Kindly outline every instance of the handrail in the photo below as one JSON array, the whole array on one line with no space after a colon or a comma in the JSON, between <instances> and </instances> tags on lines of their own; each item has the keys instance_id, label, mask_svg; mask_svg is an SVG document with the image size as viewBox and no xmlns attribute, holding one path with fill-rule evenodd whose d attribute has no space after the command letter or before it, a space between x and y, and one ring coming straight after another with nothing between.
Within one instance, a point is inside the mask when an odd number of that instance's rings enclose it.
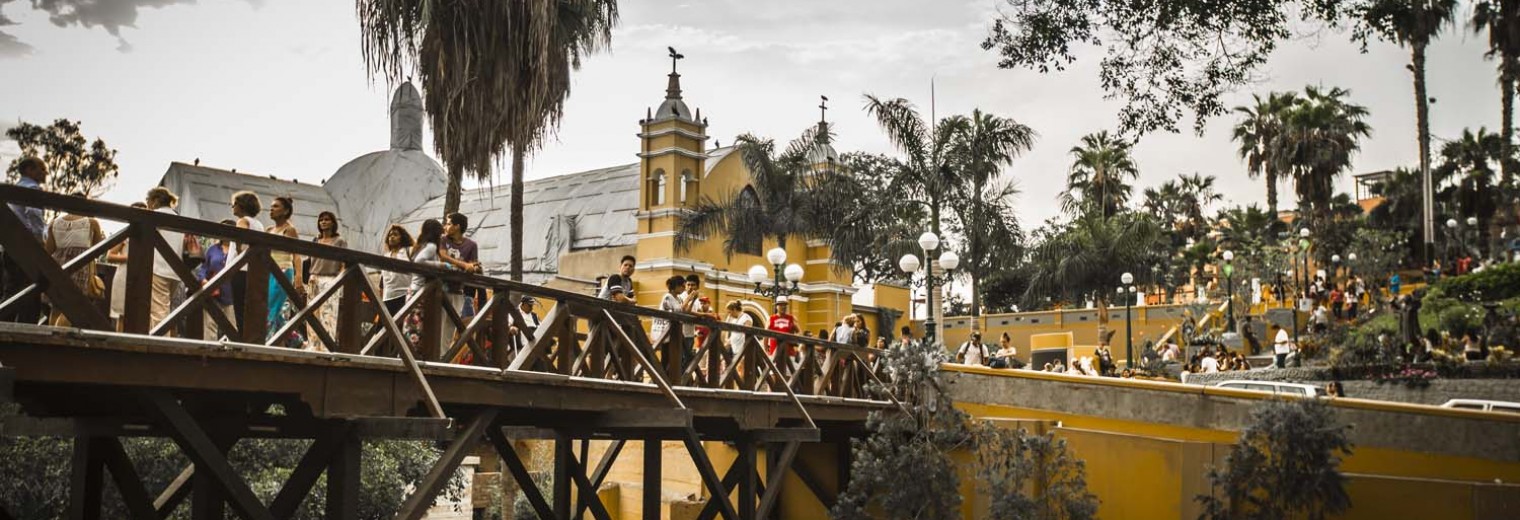
<instances>
[{"instance_id":1,"label":"handrail","mask_svg":"<svg viewBox=\"0 0 1520 520\"><path fill-rule=\"evenodd\" d=\"M272 276L289 295L298 313L280 332L310 327L330 349L358 354L389 344L401 347L398 353L409 362L450 362L450 358L434 359L445 351L473 353L477 365L489 360L501 370L547 371L574 374L596 367L616 366L619 370L603 369L594 377L636 379L670 377L670 385L728 387L732 379L709 384L710 377L687 378L658 373L655 355L660 354L660 365L673 367L680 341L649 342L642 327L619 326L645 317L704 327L714 334L723 331L743 334L752 341L765 338L807 349L817 346L862 359L880 350L727 323L709 316L681 314L600 299L593 296L450 269L177 215L0 184L0 202L47 208L73 214L127 222L130 226L111 239L132 241L126 270L128 296L146 301L153 259L130 256L157 253L164 256L182 280L188 271L178 258L171 259L159 232L170 231L236 242L249 248L212 279L222 282L227 272L246 264L249 276ZM358 299L361 294L381 308L378 291L362 272L374 269L427 278L430 290L413 295L395 316L382 308L369 314L387 322L367 337L359 329ZM305 297L293 293L294 282L275 269L268 252L280 251L342 263L344 268L328 290ZM504 325L525 323L516 306L500 301L505 295L527 295L555 301L555 309L538 328L520 331L532 347L511 348L516 341ZM440 284L488 289L499 294L471 320L450 309ZM197 289L189 283L190 296L152 331L159 334L178 324L200 328L202 308L210 310L209 287ZM10 228L0 242L26 252L31 263L55 263L30 236ZM261 319L245 325L248 330L234 330L223 316L212 314L223 334L263 343L266 325ZM629 347L606 345L616 334L579 334L578 324L602 321L606 317ZM338 329L328 331L316 320L316 306L337 305L337 315L355 318L338 323ZM423 341L411 343L400 330L399 323L411 315L421 316ZM83 294L69 283L43 284L51 297L77 302ZM124 315L131 331L147 334L146 311L139 307ZM866 394L856 387L864 381L842 380L827 386L830 395ZM446 323L454 324L461 337L434 346ZM34 265L27 268L45 278L57 278L58 267ZM250 284L249 302L265 302L264 284ZM619 364L644 357L644 373ZM91 311L71 302L67 307L87 318ZM413 374L428 395L426 380L414 365ZM95 256L72 259L66 267L81 265ZM608 359L588 359L593 348ZM19 221L2 219L7 227L19 226ZM90 249L96 257L107 248L98 246ZM428 403L436 415L441 412L436 403ZM344 295L336 296L340 284Z\"/></svg>"}]
</instances>

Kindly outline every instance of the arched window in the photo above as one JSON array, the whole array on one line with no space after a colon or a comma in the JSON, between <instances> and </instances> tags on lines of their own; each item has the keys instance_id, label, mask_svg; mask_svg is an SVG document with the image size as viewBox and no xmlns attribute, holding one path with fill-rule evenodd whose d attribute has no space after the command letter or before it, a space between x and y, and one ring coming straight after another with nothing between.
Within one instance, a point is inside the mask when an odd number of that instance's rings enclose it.
<instances>
[{"instance_id":1,"label":"arched window","mask_svg":"<svg viewBox=\"0 0 1520 520\"><path fill-rule=\"evenodd\" d=\"M683 205L695 202L691 199L697 191L697 177L689 170L684 170L681 175L681 183L679 187L679 200Z\"/></svg>"},{"instance_id":2,"label":"arched window","mask_svg":"<svg viewBox=\"0 0 1520 520\"><path fill-rule=\"evenodd\" d=\"M647 197L648 205L652 207L665 204L665 189L666 185L665 172L661 168L651 173L647 183Z\"/></svg>"},{"instance_id":3,"label":"arched window","mask_svg":"<svg viewBox=\"0 0 1520 520\"><path fill-rule=\"evenodd\" d=\"M761 254L763 236L758 233L751 236L736 236L731 238L736 245L735 250L740 253L756 255ZM751 186L746 186L740 193L735 203L736 207L746 211L760 211L762 204L756 192ZM754 219L745 219L752 221Z\"/></svg>"}]
</instances>

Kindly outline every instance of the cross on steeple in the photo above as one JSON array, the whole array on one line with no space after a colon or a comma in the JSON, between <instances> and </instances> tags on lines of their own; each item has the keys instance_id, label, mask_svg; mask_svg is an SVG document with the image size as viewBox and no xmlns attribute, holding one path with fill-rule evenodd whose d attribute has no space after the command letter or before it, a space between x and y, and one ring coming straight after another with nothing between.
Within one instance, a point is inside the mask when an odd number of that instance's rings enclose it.
<instances>
[{"instance_id":1,"label":"cross on steeple","mask_svg":"<svg viewBox=\"0 0 1520 520\"><path fill-rule=\"evenodd\" d=\"M821 111L820 121L826 121L826 115L828 98L824 95L820 95L821 101L819 107Z\"/></svg>"},{"instance_id":2,"label":"cross on steeple","mask_svg":"<svg viewBox=\"0 0 1520 520\"><path fill-rule=\"evenodd\" d=\"M672 47L668 46L669 56L672 60L672 74L676 73L677 71L676 65L678 60L684 58L684 55L679 53Z\"/></svg>"}]
</instances>

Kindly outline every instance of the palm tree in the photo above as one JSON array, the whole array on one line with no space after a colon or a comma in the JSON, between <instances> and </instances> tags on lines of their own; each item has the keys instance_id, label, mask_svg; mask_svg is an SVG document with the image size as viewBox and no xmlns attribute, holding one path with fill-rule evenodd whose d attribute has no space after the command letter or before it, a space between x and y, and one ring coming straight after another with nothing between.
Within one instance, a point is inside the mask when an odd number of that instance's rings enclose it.
<instances>
[{"instance_id":1,"label":"palm tree","mask_svg":"<svg viewBox=\"0 0 1520 520\"><path fill-rule=\"evenodd\" d=\"M1003 168L1011 164L1014 159L1032 147L1036 134L1031 128L1018 122L974 109L970 116L955 116L948 118L946 126L961 130L953 136L949 149L952 162L962 173L957 198L961 201L953 205L959 225L958 233L966 240L961 270L970 277L971 293L971 314L974 320L980 313L982 294L980 282L994 273L1014 268L1022 258L1022 237L1012 203L1017 190L1012 184L996 182Z\"/></svg>"},{"instance_id":2,"label":"palm tree","mask_svg":"<svg viewBox=\"0 0 1520 520\"><path fill-rule=\"evenodd\" d=\"M1106 300L1120 282L1120 272L1145 273L1166 260L1167 250L1164 233L1153 217L1142 213L1128 212L1106 217L1096 212L1087 212L1076 216L1071 222L1037 234L1045 237L1029 252L1030 281L1023 298L1027 307L1037 307L1044 296L1056 296L1068 302L1077 301L1096 294L1100 300Z\"/></svg>"},{"instance_id":3,"label":"palm tree","mask_svg":"<svg viewBox=\"0 0 1520 520\"><path fill-rule=\"evenodd\" d=\"M1427 197L1431 197L1430 158L1429 105L1426 83L1426 50L1430 42L1449 24L1453 22L1458 4L1457 0L1372 0L1356 9L1362 22L1353 35L1364 42L1373 34L1410 49L1411 57L1410 69L1413 75L1418 134L1419 162ZM1431 230L1427 229L1426 244L1432 243Z\"/></svg>"},{"instance_id":4,"label":"palm tree","mask_svg":"<svg viewBox=\"0 0 1520 520\"><path fill-rule=\"evenodd\" d=\"M1125 180L1137 178L1139 173L1130 151L1131 144L1112 136L1105 130L1082 137L1081 144L1071 149L1069 154L1074 158L1067 182L1068 187L1061 195L1063 209L1068 212L1097 211L1105 218L1111 217L1124 207L1129 198L1132 188Z\"/></svg>"},{"instance_id":5,"label":"palm tree","mask_svg":"<svg viewBox=\"0 0 1520 520\"><path fill-rule=\"evenodd\" d=\"M1509 186L1513 175L1514 166L1513 133L1514 124L1513 117L1516 82L1520 77L1520 0L1481 0L1475 6L1469 25L1476 35L1487 32L1489 39L1489 48L1485 56L1499 59L1499 81L1501 89L1501 175L1500 186Z\"/></svg>"},{"instance_id":6,"label":"palm tree","mask_svg":"<svg viewBox=\"0 0 1520 520\"><path fill-rule=\"evenodd\" d=\"M827 236L825 230L836 222L831 217L847 206L852 193L846 178L832 170L814 171L809 154L819 141L819 128L812 127L778 154L774 141L746 134L736 139L736 151L751 174L751 183L717 200L707 197L679 218L675 246L684 251L702 236L724 235L723 250L728 258L737 253L760 254L762 239L773 238L784 249L790 238L821 238Z\"/></svg>"},{"instance_id":7,"label":"palm tree","mask_svg":"<svg viewBox=\"0 0 1520 520\"><path fill-rule=\"evenodd\" d=\"M1247 162L1247 174L1250 179L1266 178L1267 211L1276 214L1278 206L1277 184L1288 176L1286 164L1282 157L1283 152L1281 138L1284 131L1283 115L1298 102L1296 94L1292 92L1279 93L1273 92L1265 99L1253 94L1254 106L1239 106L1234 109L1244 115L1233 129L1233 139L1239 143L1239 156Z\"/></svg>"},{"instance_id":8,"label":"palm tree","mask_svg":"<svg viewBox=\"0 0 1520 520\"><path fill-rule=\"evenodd\" d=\"M581 58L608 45L618 17L616 0L461 0L447 3L422 0L357 0L363 52L368 70L395 82L414 71L420 76L437 152L448 168L448 187L444 207L445 214L457 211L464 174L488 180L494 163L510 151L512 156L511 271L513 279L520 279L522 267L522 181L524 155L538 148L556 129L570 90L572 70L579 68Z\"/></svg>"},{"instance_id":9,"label":"palm tree","mask_svg":"<svg viewBox=\"0 0 1520 520\"><path fill-rule=\"evenodd\" d=\"M1311 226L1322 225L1331 215L1331 200L1334 194L1333 181L1344 171L1350 167L1352 155L1359 150L1359 139L1370 134L1370 126L1364 121L1368 113L1367 108L1346 102L1349 91L1339 88L1332 88L1327 91L1311 86L1306 88L1304 98L1286 114L1285 157L1290 168L1299 202Z\"/></svg>"},{"instance_id":10,"label":"palm tree","mask_svg":"<svg viewBox=\"0 0 1520 520\"><path fill-rule=\"evenodd\" d=\"M1451 182L1454 197L1442 197L1448 200L1455 200L1462 216L1476 217L1479 222L1480 237L1479 244L1487 244L1489 237L1489 225L1499 207L1498 190L1494 190L1495 165L1504 163L1502 152L1503 146L1501 137L1480 128L1475 133L1469 129L1464 131L1461 138L1446 142L1441 151L1442 163L1435 171L1435 176L1444 183Z\"/></svg>"}]
</instances>

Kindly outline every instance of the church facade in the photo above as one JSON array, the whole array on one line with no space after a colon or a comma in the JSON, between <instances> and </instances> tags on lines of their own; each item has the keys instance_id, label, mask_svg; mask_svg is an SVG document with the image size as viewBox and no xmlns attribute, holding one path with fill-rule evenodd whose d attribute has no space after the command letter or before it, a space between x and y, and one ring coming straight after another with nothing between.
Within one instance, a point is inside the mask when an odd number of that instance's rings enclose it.
<instances>
[{"instance_id":1,"label":"church facade","mask_svg":"<svg viewBox=\"0 0 1520 520\"><path fill-rule=\"evenodd\" d=\"M664 99L639 122L638 162L528 181L524 187L524 282L588 293L596 292L599 278L614 272L622 255L634 255L638 260L634 287L639 305L657 306L664 292L664 280L673 275L702 277L702 291L720 312L729 301L736 301L762 327L773 311L773 301L757 293L746 272L756 264L775 274L763 253L777 246L773 239L755 240L757 247L728 257L723 251L724 236L703 237L684 249L676 247L679 217L705 198L753 197L750 173L734 147L711 147L707 121L686 105L680 85L680 74L671 71ZM423 220L443 218L445 171L421 150L421 101L414 88L404 83L392 99L392 147L351 161L319 186L174 162L161 183L182 195L181 213L217 221L230 215L227 205L232 192L250 188L266 200L277 195L295 195L298 213L295 222L304 238L315 234L315 213L325 210L336 212L351 248L375 251L388 224L399 223L415 233ZM787 262L804 268L798 292L788 297L798 324L808 331L829 330L846 314L861 313L875 336L893 337L909 302L904 288L879 285L863 291L852 283L852 273L831 261L829 248L821 242L793 239L786 244ZM470 219L467 235L477 242L486 274L504 277L510 257L508 189L502 185L464 191L459 211ZM825 142L813 154L816 162L832 161L835 154Z\"/></svg>"}]
</instances>

